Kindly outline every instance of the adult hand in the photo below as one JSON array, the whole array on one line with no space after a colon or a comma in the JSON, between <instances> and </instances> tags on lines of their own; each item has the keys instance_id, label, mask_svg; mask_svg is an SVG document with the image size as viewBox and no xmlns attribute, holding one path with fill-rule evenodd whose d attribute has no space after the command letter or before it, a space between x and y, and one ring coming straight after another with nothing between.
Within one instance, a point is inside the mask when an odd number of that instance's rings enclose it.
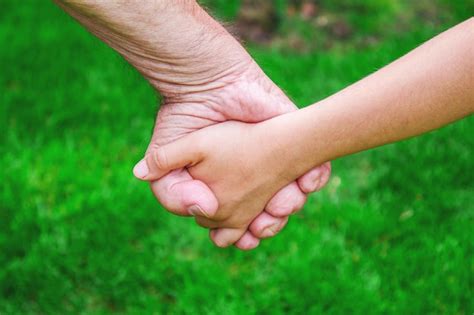
<instances>
[{"instance_id":1,"label":"adult hand","mask_svg":"<svg viewBox=\"0 0 474 315\"><path fill-rule=\"evenodd\" d=\"M250 224L262 210L275 192L283 187L310 168L311 166L303 169L297 165L294 152L299 148L293 148L294 137L286 133L286 126L292 126L293 115L298 113L285 115L259 123L250 124L234 121L228 121L198 130L166 145L161 146L148 155L146 161L154 170L154 175L159 178L174 169L185 167L194 178L202 180L209 185L219 201L219 211L211 217L196 216L197 223L204 227L215 229L221 227L225 230L215 230L211 234L218 246L226 246L239 240L246 232ZM275 154L280 158L275 160Z\"/></svg>"},{"instance_id":2,"label":"adult hand","mask_svg":"<svg viewBox=\"0 0 474 315\"><path fill-rule=\"evenodd\" d=\"M59 6L95 35L117 51L140 72L165 99L159 112L148 152L191 132L216 123L228 120L240 120L246 122L260 121L296 109L286 97L263 73L237 41L216 21L211 17L194 1L168 1L164 0L131 2L88 0L56 0ZM276 194L266 207L266 212L250 226L251 233L247 233L236 245L242 248L248 248L258 246L258 239L252 233L258 237L268 237L279 231L286 223L287 215L302 207L306 197L304 193L316 190L324 185L329 175L329 166L325 165L308 173L296 183L292 183ZM186 170L176 170L158 181L152 182L152 190L160 202L173 213L184 215L197 215L213 217L217 210L217 201L210 189L203 183L193 179ZM146 168L142 165L134 171L142 178ZM219 235L227 231L215 231L213 239L219 241Z\"/></svg>"},{"instance_id":3,"label":"adult hand","mask_svg":"<svg viewBox=\"0 0 474 315\"><path fill-rule=\"evenodd\" d=\"M157 117L153 135L147 150L147 154L194 131L225 121L234 120L245 122L258 122L298 109L284 94L263 72L253 60L249 59L246 63L242 63L224 78L220 78L215 89L195 93L175 98L165 98ZM290 183L275 194L267 204L264 212L257 216L249 227L249 231L242 236L239 230L231 229L219 229L212 232L211 237L215 244L222 247L235 243L240 249L250 249L258 246L259 239L273 236L285 226L289 215L301 209L305 202L307 194L321 189L328 181L330 174L330 164L326 163L314 169L294 182ZM216 199L206 184L192 178L187 169L178 169L160 179L151 182L151 188L157 199L171 212L181 215L196 215L198 223L204 217L211 219L219 216ZM150 181L157 176L154 164L147 165L144 159L134 170L137 177ZM157 160L158 164L168 162Z\"/></svg>"}]
</instances>

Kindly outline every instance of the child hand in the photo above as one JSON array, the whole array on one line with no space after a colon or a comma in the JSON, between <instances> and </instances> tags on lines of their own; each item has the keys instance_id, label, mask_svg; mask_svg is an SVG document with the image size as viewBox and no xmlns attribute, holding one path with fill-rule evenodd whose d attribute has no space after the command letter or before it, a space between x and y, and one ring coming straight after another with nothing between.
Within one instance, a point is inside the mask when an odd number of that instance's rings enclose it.
<instances>
[{"instance_id":1,"label":"child hand","mask_svg":"<svg viewBox=\"0 0 474 315\"><path fill-rule=\"evenodd\" d=\"M231 121L219 124L199 130L172 143L161 147L146 157L147 163L151 173L158 178L175 169L187 167L193 178L200 180L207 184L218 198L219 208L215 216L211 217L196 216L196 220L199 225L216 230L211 231L211 237L218 246L225 247L235 243L243 236L253 219L264 210L266 204L277 191L298 177L298 174L290 174L288 165L292 162L285 159L285 155L279 153L287 151L288 147L284 145L285 141L273 137L278 134L275 130L274 124L261 123L257 124L249 124Z\"/></svg>"}]
</instances>

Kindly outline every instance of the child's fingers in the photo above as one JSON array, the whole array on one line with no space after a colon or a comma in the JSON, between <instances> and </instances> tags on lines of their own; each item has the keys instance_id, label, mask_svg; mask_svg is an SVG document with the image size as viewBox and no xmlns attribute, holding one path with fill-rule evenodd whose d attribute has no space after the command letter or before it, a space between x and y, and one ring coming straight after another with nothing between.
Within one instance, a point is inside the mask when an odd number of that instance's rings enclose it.
<instances>
[{"instance_id":1,"label":"child's fingers","mask_svg":"<svg viewBox=\"0 0 474 315\"><path fill-rule=\"evenodd\" d=\"M152 180L156 180L173 170L185 167L199 163L202 159L202 154L192 136L188 135L173 142L152 150L139 162L135 166L133 170L134 175L139 179L148 181Z\"/></svg>"},{"instance_id":2,"label":"child's fingers","mask_svg":"<svg viewBox=\"0 0 474 315\"><path fill-rule=\"evenodd\" d=\"M260 240L253 235L248 231L245 232L245 233L234 245L238 248L242 250L250 250L255 248L259 246Z\"/></svg>"}]
</instances>

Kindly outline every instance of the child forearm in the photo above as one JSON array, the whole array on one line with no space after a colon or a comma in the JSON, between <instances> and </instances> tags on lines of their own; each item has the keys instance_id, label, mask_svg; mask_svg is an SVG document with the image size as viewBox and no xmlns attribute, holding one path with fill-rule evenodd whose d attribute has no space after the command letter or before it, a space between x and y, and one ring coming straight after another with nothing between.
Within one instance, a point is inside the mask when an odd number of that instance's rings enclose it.
<instances>
[{"instance_id":1,"label":"child forearm","mask_svg":"<svg viewBox=\"0 0 474 315\"><path fill-rule=\"evenodd\" d=\"M340 92L318 103L293 114L277 119L285 125L278 137L283 137L292 149L292 153L287 156L292 160L291 164L301 172L325 161L421 134L472 114L474 109L474 18L471 18L431 40L389 65Z\"/></svg>"}]
</instances>

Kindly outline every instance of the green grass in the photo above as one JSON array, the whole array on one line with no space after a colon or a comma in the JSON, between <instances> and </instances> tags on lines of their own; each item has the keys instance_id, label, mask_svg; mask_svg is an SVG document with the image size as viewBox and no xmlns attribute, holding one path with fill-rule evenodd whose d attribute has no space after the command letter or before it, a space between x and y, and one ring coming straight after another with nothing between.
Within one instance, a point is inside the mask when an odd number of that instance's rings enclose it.
<instances>
[{"instance_id":1,"label":"green grass","mask_svg":"<svg viewBox=\"0 0 474 315\"><path fill-rule=\"evenodd\" d=\"M1 169L0 222L0 314L128 313L191 314L474 314L474 198L473 179L474 118L470 118L424 136L335 161L332 180L324 191L313 195L302 212L292 218L286 230L254 251L245 253L234 249L221 250L212 246L205 231L188 220L170 215L157 204L146 185L133 179L131 168L142 155L150 135L156 109L155 93L119 56L90 35L52 4L36 1L2 1L0 32ZM455 1L455 6L444 7L446 19L439 25L418 23L401 33L388 35L375 46L368 48L321 51L305 55L290 54L264 48L252 48L252 53L265 70L299 105L307 105L340 89L398 57L439 32L469 16L469 2Z\"/></svg>"}]
</instances>

